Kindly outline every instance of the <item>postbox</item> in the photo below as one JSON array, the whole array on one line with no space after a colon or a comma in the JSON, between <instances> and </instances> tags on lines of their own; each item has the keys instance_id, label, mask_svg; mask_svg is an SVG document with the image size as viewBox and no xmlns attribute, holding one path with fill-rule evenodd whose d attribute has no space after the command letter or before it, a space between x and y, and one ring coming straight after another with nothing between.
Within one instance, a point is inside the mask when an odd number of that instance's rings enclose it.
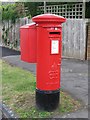
<instances>
[{"instance_id":1,"label":"postbox","mask_svg":"<svg viewBox=\"0 0 90 120\"><path fill-rule=\"evenodd\" d=\"M63 24L66 20L64 17L52 14L41 14L43 15L39 15L32 18L32 21L36 23L35 24L28 26L27 31L26 28L21 28L21 59L27 62L33 62L33 61L37 63L37 70L36 75L37 73L36 84L36 104L38 108L48 111L51 111L57 108L59 103L60 95L60 74L61 62L62 44L62 22Z\"/></svg>"},{"instance_id":2,"label":"postbox","mask_svg":"<svg viewBox=\"0 0 90 120\"><path fill-rule=\"evenodd\" d=\"M37 46L37 42L36 33L37 35L36 28L36 24L34 23L30 23L32 24L27 24L23 26L20 27L20 41L21 55L21 60L27 62L32 63L36 63L36 58L37 52L36 54Z\"/></svg>"},{"instance_id":3,"label":"postbox","mask_svg":"<svg viewBox=\"0 0 90 120\"><path fill-rule=\"evenodd\" d=\"M59 103L60 85L60 70L61 64L62 42L62 28L61 24L67 20L63 17L57 15L49 14L42 14L44 15L39 15L32 18L32 20L36 23L37 29L37 73L36 90L36 103L39 108L49 111L56 109Z\"/></svg>"}]
</instances>

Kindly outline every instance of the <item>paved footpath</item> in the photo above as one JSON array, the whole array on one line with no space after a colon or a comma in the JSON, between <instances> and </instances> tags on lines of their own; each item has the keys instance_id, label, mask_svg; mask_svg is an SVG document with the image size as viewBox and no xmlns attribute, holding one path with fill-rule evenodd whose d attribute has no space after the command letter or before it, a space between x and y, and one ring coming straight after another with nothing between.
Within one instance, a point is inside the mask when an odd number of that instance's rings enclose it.
<instances>
[{"instance_id":1,"label":"paved footpath","mask_svg":"<svg viewBox=\"0 0 90 120\"><path fill-rule=\"evenodd\" d=\"M87 110L88 102L88 63L87 61L83 61L70 59L62 59L61 70L61 85L63 90L67 91L70 95L76 99L81 101L83 105L83 108L82 109L70 114L62 116L63 119L64 118L88 118L88 108ZM30 71L35 75L36 75L36 64L34 64L26 63L20 60L20 56L18 55L14 55L10 56L5 56L1 59L3 59L11 64L13 64L14 65ZM55 116L55 118L60 118L61 116Z\"/></svg>"}]
</instances>

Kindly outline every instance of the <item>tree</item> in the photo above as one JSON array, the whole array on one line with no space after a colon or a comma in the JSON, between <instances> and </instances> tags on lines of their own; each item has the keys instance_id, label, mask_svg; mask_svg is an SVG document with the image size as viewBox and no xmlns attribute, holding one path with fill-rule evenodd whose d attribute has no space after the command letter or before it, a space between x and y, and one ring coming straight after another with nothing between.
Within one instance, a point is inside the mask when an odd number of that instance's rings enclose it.
<instances>
[{"instance_id":1,"label":"tree","mask_svg":"<svg viewBox=\"0 0 90 120\"><path fill-rule=\"evenodd\" d=\"M24 4L26 8L27 6L28 10L27 15L30 16L30 14L32 18L34 16L40 14L40 11L37 11L37 7L44 4L42 3L44 2L25 2Z\"/></svg>"},{"instance_id":2,"label":"tree","mask_svg":"<svg viewBox=\"0 0 90 120\"><path fill-rule=\"evenodd\" d=\"M13 22L15 22L15 20L21 17L22 17L26 16L25 11L24 4L20 2L20 3L7 4L1 5L2 11L2 20L8 20L6 21L11 20Z\"/></svg>"},{"instance_id":3,"label":"tree","mask_svg":"<svg viewBox=\"0 0 90 120\"><path fill-rule=\"evenodd\" d=\"M26 16L26 14L24 4L23 2L17 2L16 5L16 9L18 17L22 17Z\"/></svg>"}]
</instances>

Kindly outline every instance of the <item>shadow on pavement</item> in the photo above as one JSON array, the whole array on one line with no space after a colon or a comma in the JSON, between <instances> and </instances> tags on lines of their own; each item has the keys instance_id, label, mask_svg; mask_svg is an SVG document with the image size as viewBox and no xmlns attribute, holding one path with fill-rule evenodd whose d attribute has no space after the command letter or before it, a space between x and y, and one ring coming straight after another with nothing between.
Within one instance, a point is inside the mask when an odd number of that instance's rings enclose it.
<instances>
[{"instance_id":1,"label":"shadow on pavement","mask_svg":"<svg viewBox=\"0 0 90 120\"><path fill-rule=\"evenodd\" d=\"M14 55L20 55L20 51L18 51L4 47L0 46L0 55L1 53L0 57L2 57Z\"/></svg>"}]
</instances>

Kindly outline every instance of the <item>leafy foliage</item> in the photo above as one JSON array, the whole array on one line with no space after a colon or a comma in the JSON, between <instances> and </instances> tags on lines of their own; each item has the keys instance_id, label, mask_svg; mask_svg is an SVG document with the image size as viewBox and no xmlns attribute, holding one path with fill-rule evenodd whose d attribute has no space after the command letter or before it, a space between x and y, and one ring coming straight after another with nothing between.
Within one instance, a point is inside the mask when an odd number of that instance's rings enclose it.
<instances>
[{"instance_id":1,"label":"leafy foliage","mask_svg":"<svg viewBox=\"0 0 90 120\"><path fill-rule=\"evenodd\" d=\"M1 5L0 8L1 10L2 8L2 15L3 29L1 30L3 30L2 34L2 38L3 42L5 45L10 47L11 48L16 48L18 44L18 41L15 37L15 29L13 29L13 32L12 29L12 27L15 28L15 24L18 19L19 22L19 18L24 17L25 17L26 13L25 15L25 10L24 5L21 1L20 3L6 4ZM13 39L15 40L12 40L12 37L11 39L10 34L13 34ZM9 24L8 25L6 28L5 26L5 22ZM10 33L11 30L12 32Z\"/></svg>"},{"instance_id":2,"label":"leafy foliage","mask_svg":"<svg viewBox=\"0 0 90 120\"><path fill-rule=\"evenodd\" d=\"M20 3L15 3L13 4L7 4L0 6L1 8L2 6L2 20L8 20L6 21L11 20L13 21L11 22L15 22L16 19L22 17L26 16L25 15L25 13L23 3L18 4ZM18 10L18 8L19 8L19 9Z\"/></svg>"},{"instance_id":3,"label":"leafy foliage","mask_svg":"<svg viewBox=\"0 0 90 120\"><path fill-rule=\"evenodd\" d=\"M17 17L16 8L15 10L16 6L15 4L10 5L10 4L6 5L2 5L2 20L12 20L12 21L17 18Z\"/></svg>"},{"instance_id":4,"label":"leafy foliage","mask_svg":"<svg viewBox=\"0 0 90 120\"><path fill-rule=\"evenodd\" d=\"M32 17L41 13L42 12L38 11L37 7L44 4L42 3L44 2L25 2L24 4L26 8L27 6L28 11L27 13L28 17L30 14L31 16Z\"/></svg>"}]
</instances>

